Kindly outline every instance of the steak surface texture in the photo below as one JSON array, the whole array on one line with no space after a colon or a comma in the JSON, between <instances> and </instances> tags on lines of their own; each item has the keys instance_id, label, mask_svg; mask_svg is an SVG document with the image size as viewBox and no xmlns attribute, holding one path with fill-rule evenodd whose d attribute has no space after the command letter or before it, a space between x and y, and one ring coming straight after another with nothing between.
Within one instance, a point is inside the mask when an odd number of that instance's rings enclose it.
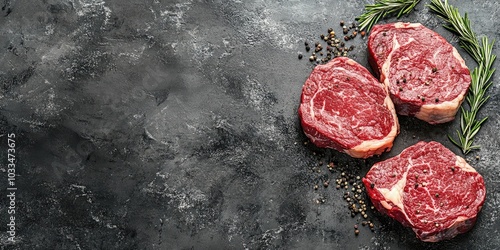
<instances>
[{"instance_id":1,"label":"steak surface texture","mask_svg":"<svg viewBox=\"0 0 500 250\"><path fill-rule=\"evenodd\" d=\"M367 69L353 60L345 57L339 57L332 60L327 64L316 66L303 86L300 106L298 111L304 133L318 147L332 148L346 153L357 158L367 158L376 154L380 154L391 149L395 138L399 132L399 125L394 106L390 98L386 87L373 77Z\"/></svg>"},{"instance_id":2,"label":"steak surface texture","mask_svg":"<svg viewBox=\"0 0 500 250\"><path fill-rule=\"evenodd\" d=\"M397 23L375 25L371 31L368 39L369 61L372 68L388 88L398 114L402 115L413 116L432 124L443 123L453 120L466 94L471 82L470 72L457 50L440 35L418 23Z\"/></svg>"},{"instance_id":3,"label":"steak surface texture","mask_svg":"<svg viewBox=\"0 0 500 250\"><path fill-rule=\"evenodd\" d=\"M413 229L419 239L428 242L435 242L452 238L471 229L475 223L478 214L485 200L486 190L482 176L463 159L455 154L438 142L420 142L404 150L397 156L375 164L369 171L363 179L367 192L374 206L381 212L395 219L404 225Z\"/></svg>"}]
</instances>

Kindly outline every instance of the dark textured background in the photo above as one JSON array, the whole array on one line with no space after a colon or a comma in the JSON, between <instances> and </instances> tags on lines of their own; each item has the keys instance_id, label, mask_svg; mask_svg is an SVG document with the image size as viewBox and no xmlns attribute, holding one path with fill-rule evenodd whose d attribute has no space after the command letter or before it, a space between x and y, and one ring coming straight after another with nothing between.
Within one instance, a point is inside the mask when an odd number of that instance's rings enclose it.
<instances>
[{"instance_id":1,"label":"dark textured background","mask_svg":"<svg viewBox=\"0 0 500 250\"><path fill-rule=\"evenodd\" d=\"M412 231L377 213L369 212L376 225L375 233L362 226L360 236L354 236L353 225L362 221L359 217L351 218L341 192L332 187L322 188L321 181L327 179L335 180L338 170L331 173L323 166L318 167L318 161L334 161L339 165L350 165L350 173L363 175L373 163L393 155L420 140L437 140L460 154L445 136L458 128L458 122L432 126L411 118L400 117L401 132L390 153L366 161L352 160L342 154L306 145L296 113L302 85L313 67L307 59L297 60L297 53L305 53L303 41L314 41L331 26L340 34L339 20L352 21L369 1L211 1L47 0L39 1L5 0L0 2L0 118L1 124L0 239L1 249L494 249L500 248L499 139L499 73L495 74L490 92L491 98L479 115L490 117L476 138L482 149L467 156L467 160L484 176L488 192L486 202L473 230L452 240L435 244L423 243L416 239ZM17 135L17 243L7 246L6 173L7 132ZM498 16L500 7L497 1L449 1L469 14L475 32L500 41ZM422 1L415 12L400 20L421 23L439 32L456 46L457 38L442 28L442 22L425 7L426 1ZM357 37L350 56L367 67L366 40ZM470 68L475 63L460 49ZM317 198L324 198L326 203L316 204Z\"/></svg>"}]
</instances>

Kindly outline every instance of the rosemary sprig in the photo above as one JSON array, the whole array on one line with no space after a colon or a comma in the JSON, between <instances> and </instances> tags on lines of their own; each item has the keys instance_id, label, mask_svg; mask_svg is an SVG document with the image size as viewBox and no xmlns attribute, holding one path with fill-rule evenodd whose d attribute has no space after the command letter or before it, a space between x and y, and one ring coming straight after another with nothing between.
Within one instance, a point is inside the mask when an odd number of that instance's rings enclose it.
<instances>
[{"instance_id":1,"label":"rosemary sprig","mask_svg":"<svg viewBox=\"0 0 500 250\"><path fill-rule=\"evenodd\" d=\"M376 0L373 4L365 5L365 12L355 19L359 22L360 30L364 30L368 33L374 24L375 25L380 19L385 17L390 14L397 13L397 18L399 18L403 15L411 12L414 7L421 1L419 0Z\"/></svg>"},{"instance_id":2,"label":"rosemary sprig","mask_svg":"<svg viewBox=\"0 0 500 250\"><path fill-rule=\"evenodd\" d=\"M488 118L477 119L477 114L480 108L486 103L489 98L486 92L492 83L490 80L495 70L492 66L497 56L492 53L494 41L490 43L487 37L482 37L481 41L478 40L476 35L471 28L470 21L465 13L463 17L460 14L458 9L448 4L448 0L431 0L431 4L427 6L435 12L448 23L445 28L459 35L459 43L461 47L465 49L478 64L471 74L471 83L468 94L466 98L468 107L461 106L460 131L456 130L458 141L449 135L449 139L456 145L461 148L463 153L467 154L472 150L479 149L480 145L474 145L473 142L474 137L479 131L482 125Z\"/></svg>"}]
</instances>

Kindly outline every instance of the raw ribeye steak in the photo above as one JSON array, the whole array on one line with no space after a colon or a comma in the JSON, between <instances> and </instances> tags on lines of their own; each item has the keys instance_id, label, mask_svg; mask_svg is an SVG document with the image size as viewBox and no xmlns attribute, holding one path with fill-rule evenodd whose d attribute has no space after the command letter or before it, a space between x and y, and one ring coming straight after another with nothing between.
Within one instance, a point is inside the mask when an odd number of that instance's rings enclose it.
<instances>
[{"instance_id":1,"label":"raw ribeye steak","mask_svg":"<svg viewBox=\"0 0 500 250\"><path fill-rule=\"evenodd\" d=\"M367 158L376 154L380 154L391 149L395 138L399 131L399 125L393 103L390 98L386 87L373 77L367 69L353 60L345 57L337 57L327 64L316 66L303 86L300 106L298 110L303 130L308 138L318 147L332 148L346 153L357 158Z\"/></svg>"},{"instance_id":2,"label":"raw ribeye steak","mask_svg":"<svg viewBox=\"0 0 500 250\"><path fill-rule=\"evenodd\" d=\"M420 142L404 150L397 156L375 164L369 171L363 179L367 192L374 206L381 212L401 222L404 226L411 227L420 240L430 242L435 242L452 238L471 229L484 202L486 193L484 181L481 175L462 158L456 155L440 143L431 141L431 142Z\"/></svg>"},{"instance_id":3,"label":"raw ribeye steak","mask_svg":"<svg viewBox=\"0 0 500 250\"><path fill-rule=\"evenodd\" d=\"M369 58L370 64L375 72L379 75L381 81L388 87L398 114L403 115L413 116L432 124L443 123L453 120L466 94L471 82L470 72L457 50L440 35L418 23L398 23L375 25L371 31L368 41Z\"/></svg>"}]
</instances>

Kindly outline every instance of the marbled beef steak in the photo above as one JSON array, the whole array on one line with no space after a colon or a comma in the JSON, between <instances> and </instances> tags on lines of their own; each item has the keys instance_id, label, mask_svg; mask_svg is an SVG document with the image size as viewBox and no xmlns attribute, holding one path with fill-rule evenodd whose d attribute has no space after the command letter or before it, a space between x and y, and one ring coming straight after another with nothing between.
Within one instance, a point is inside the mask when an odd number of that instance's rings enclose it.
<instances>
[{"instance_id":1,"label":"marbled beef steak","mask_svg":"<svg viewBox=\"0 0 500 250\"><path fill-rule=\"evenodd\" d=\"M304 132L316 146L336 149L357 158L366 158L391 149L395 138L399 131L399 125L396 113L386 87L375 79L366 68L351 59L344 57L338 57L326 64L316 66L303 86L300 106L298 110Z\"/></svg>"},{"instance_id":2,"label":"marbled beef steak","mask_svg":"<svg viewBox=\"0 0 500 250\"><path fill-rule=\"evenodd\" d=\"M381 212L386 214L400 222L405 226L411 227L421 241L435 242L452 238L471 229L485 200L486 191L483 177L463 159L455 154L438 142L420 142L402 151L398 156L375 164L369 171L363 179L368 194L375 207Z\"/></svg>"},{"instance_id":3,"label":"marbled beef steak","mask_svg":"<svg viewBox=\"0 0 500 250\"><path fill-rule=\"evenodd\" d=\"M381 81L388 87L398 114L413 116L433 124L447 122L453 120L466 94L471 82L470 73L462 58L455 48L445 40L442 36L418 23L399 23L375 25L372 30L368 40L369 58L372 68L379 76Z\"/></svg>"}]
</instances>

